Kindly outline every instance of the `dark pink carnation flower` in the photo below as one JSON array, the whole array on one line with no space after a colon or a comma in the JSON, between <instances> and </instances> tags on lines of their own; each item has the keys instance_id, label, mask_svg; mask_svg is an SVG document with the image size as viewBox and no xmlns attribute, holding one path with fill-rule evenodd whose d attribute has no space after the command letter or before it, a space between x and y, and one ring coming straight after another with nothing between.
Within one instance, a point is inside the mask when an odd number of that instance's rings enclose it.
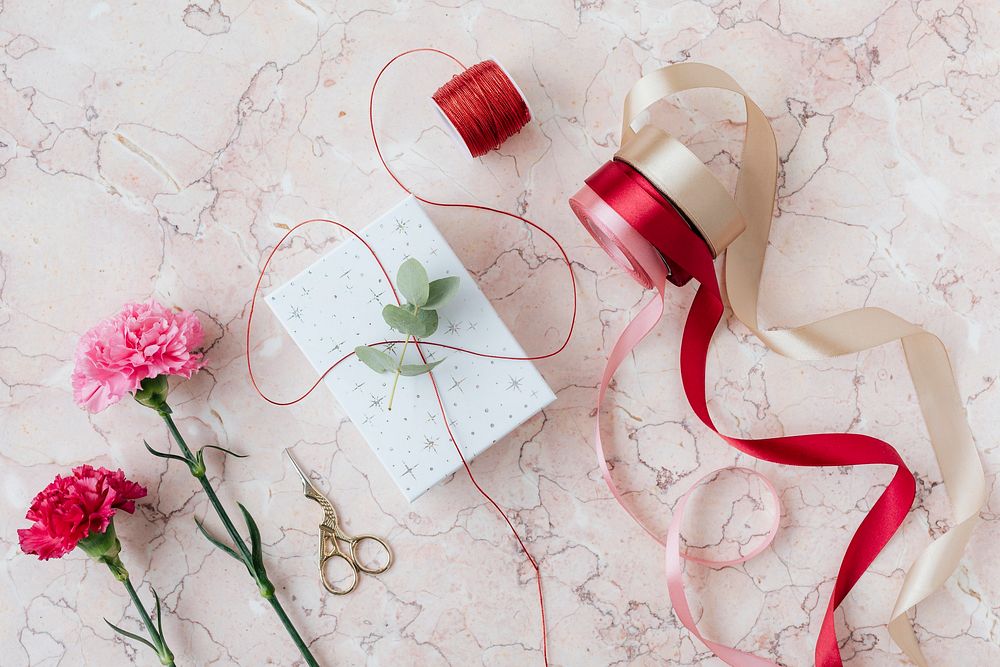
<instances>
[{"instance_id":1,"label":"dark pink carnation flower","mask_svg":"<svg viewBox=\"0 0 1000 667\"><path fill-rule=\"evenodd\" d=\"M90 412L99 412L128 394L136 392L143 380L161 375L178 375L188 378L204 364L202 355L197 351L203 340L203 331L197 316L190 311L171 311L153 300L143 303L129 303L116 315L101 322L83 335L78 344L72 382L75 402Z\"/></svg>"},{"instance_id":2,"label":"dark pink carnation flower","mask_svg":"<svg viewBox=\"0 0 1000 667\"><path fill-rule=\"evenodd\" d=\"M81 540L93 534L104 533L118 509L130 513L134 511L136 499L144 497L148 492L144 487L125 478L123 471L82 465L72 470L71 476L58 476L35 497L26 515L34 523L30 528L17 530L22 551L28 554L36 554L42 560L61 557L76 547Z\"/></svg>"}]
</instances>

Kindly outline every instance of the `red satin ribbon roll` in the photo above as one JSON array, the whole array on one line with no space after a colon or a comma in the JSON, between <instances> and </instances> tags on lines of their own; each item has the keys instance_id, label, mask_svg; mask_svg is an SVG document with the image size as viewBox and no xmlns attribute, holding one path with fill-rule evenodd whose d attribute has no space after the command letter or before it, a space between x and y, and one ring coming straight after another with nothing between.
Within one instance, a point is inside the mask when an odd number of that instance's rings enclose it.
<instances>
[{"instance_id":1,"label":"red satin ribbon roll","mask_svg":"<svg viewBox=\"0 0 1000 667\"><path fill-rule=\"evenodd\" d=\"M642 225L655 225L656 221L666 216L681 217L675 208L636 170L623 162L611 161L604 165L584 182L596 192L606 192L627 191L633 194L627 201L619 201L624 219L640 221ZM629 247L598 224L591 223L589 217L581 214L583 208L577 203L580 199L571 199L570 204L574 211L597 242L646 289L653 287L650 277L638 264ZM692 277L665 253L659 252L668 270L668 280L675 285L684 286Z\"/></svg>"},{"instance_id":2,"label":"red satin ribbon roll","mask_svg":"<svg viewBox=\"0 0 1000 667\"><path fill-rule=\"evenodd\" d=\"M610 253L616 261L649 253L630 239L624 239L603 222L600 207L606 206L625 221L643 240L658 251L678 275L689 275L700 283L685 324L680 352L681 379L689 404L704 424L735 448L751 456L771 462L807 467L882 464L896 466L895 474L856 531L845 552L820 631L815 652L816 664L825 667L842 665L835 632L834 611L903 522L915 495L915 480L896 450L884 441L862 434L829 433L754 439L731 437L720 432L710 417L706 397L707 350L725 309L709 248L661 193L633 168L615 160L606 164L587 180L587 186L570 204L601 246L616 249ZM646 286L653 284L648 268L630 259L622 266ZM623 502L609 475L605 478L619 502ZM606 372L598 396L603 396L610 378ZM625 505L625 509L652 535L652 531ZM606 470L606 463L598 443L599 464ZM637 337L632 331L633 346L645 333ZM645 308L640 318L650 319Z\"/></svg>"}]
</instances>

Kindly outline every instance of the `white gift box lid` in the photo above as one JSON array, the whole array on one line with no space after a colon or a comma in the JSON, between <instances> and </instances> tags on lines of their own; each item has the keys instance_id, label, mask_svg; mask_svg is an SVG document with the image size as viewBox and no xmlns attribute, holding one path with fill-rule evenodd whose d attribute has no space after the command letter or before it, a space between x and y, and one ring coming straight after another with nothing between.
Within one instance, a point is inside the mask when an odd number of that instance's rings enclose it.
<instances>
[{"instance_id":1,"label":"white gift box lid","mask_svg":"<svg viewBox=\"0 0 1000 667\"><path fill-rule=\"evenodd\" d=\"M357 239L351 238L265 297L267 303L319 374L358 345L403 338L386 325L380 312L385 304L394 303L390 287L372 256ZM386 408L393 375L377 373L353 357L336 368L324 381L409 502L461 467L461 461L450 440L428 375L400 378L391 412ZM409 257L416 257L425 267L431 280L447 276L461 277L458 294L439 311L439 329L427 340L505 356L527 356L416 199L410 196L358 233L370 244L394 280L397 268ZM553 401L556 397L531 362L491 359L430 347L422 348L429 360L445 359L434 371L450 426L466 459L470 461ZM406 354L406 363L422 363L412 343ZM386 351L397 357L402 348L401 343Z\"/></svg>"}]
</instances>

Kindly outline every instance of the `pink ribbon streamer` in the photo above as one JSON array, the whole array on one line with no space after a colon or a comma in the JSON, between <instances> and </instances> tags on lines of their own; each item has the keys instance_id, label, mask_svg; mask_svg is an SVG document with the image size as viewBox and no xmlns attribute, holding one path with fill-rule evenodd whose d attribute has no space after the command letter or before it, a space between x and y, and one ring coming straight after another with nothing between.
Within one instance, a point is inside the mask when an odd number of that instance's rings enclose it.
<instances>
[{"instance_id":1,"label":"pink ribbon streamer","mask_svg":"<svg viewBox=\"0 0 1000 667\"><path fill-rule=\"evenodd\" d=\"M622 363L655 327L663 315L668 275L667 266L654 247L587 185L569 202L573 209L600 245L612 256L625 258L631 267L630 275L645 287L654 287L658 296L644 306L625 328L613 347L600 380L597 396L597 416L595 426L595 451L599 468L608 487L619 504L645 532L665 548L665 562L668 594L675 613L682 624L717 656L732 667L778 667L776 663L706 638L699 631L685 594L681 559L714 567L734 566L750 560L767 549L775 538L780 522L780 501L774 486L761 474L748 468L732 467L716 470L695 482L678 501L665 539L660 537L632 508L611 476L601 435L601 407L613 376ZM773 499L776 508L769 532L751 552L736 559L718 561L700 558L683 552L680 545L680 531L688 501L698 487L719 473L728 470L744 472L760 479Z\"/></svg>"}]
</instances>

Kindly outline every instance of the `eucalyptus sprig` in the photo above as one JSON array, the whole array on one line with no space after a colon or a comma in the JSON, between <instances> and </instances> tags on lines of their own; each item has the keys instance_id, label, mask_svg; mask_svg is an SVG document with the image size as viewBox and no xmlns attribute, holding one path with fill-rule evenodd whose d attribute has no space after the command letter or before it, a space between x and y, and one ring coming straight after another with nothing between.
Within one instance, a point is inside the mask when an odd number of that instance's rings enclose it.
<instances>
[{"instance_id":1,"label":"eucalyptus sprig","mask_svg":"<svg viewBox=\"0 0 1000 667\"><path fill-rule=\"evenodd\" d=\"M406 351L411 339L417 341L433 335L437 331L439 321L437 310L453 297L459 286L459 278L451 276L429 281L427 273L422 264L414 258L409 258L399 267L396 284L407 303L402 306L391 304L385 305L382 312L385 322L394 330L406 336L401 354L397 359L385 352L370 346L357 346L354 351L362 362L378 373L393 372L394 376L387 409L392 410L393 400L400 376L418 376L429 372L444 359L427 364L404 364Z\"/></svg>"}]
</instances>

